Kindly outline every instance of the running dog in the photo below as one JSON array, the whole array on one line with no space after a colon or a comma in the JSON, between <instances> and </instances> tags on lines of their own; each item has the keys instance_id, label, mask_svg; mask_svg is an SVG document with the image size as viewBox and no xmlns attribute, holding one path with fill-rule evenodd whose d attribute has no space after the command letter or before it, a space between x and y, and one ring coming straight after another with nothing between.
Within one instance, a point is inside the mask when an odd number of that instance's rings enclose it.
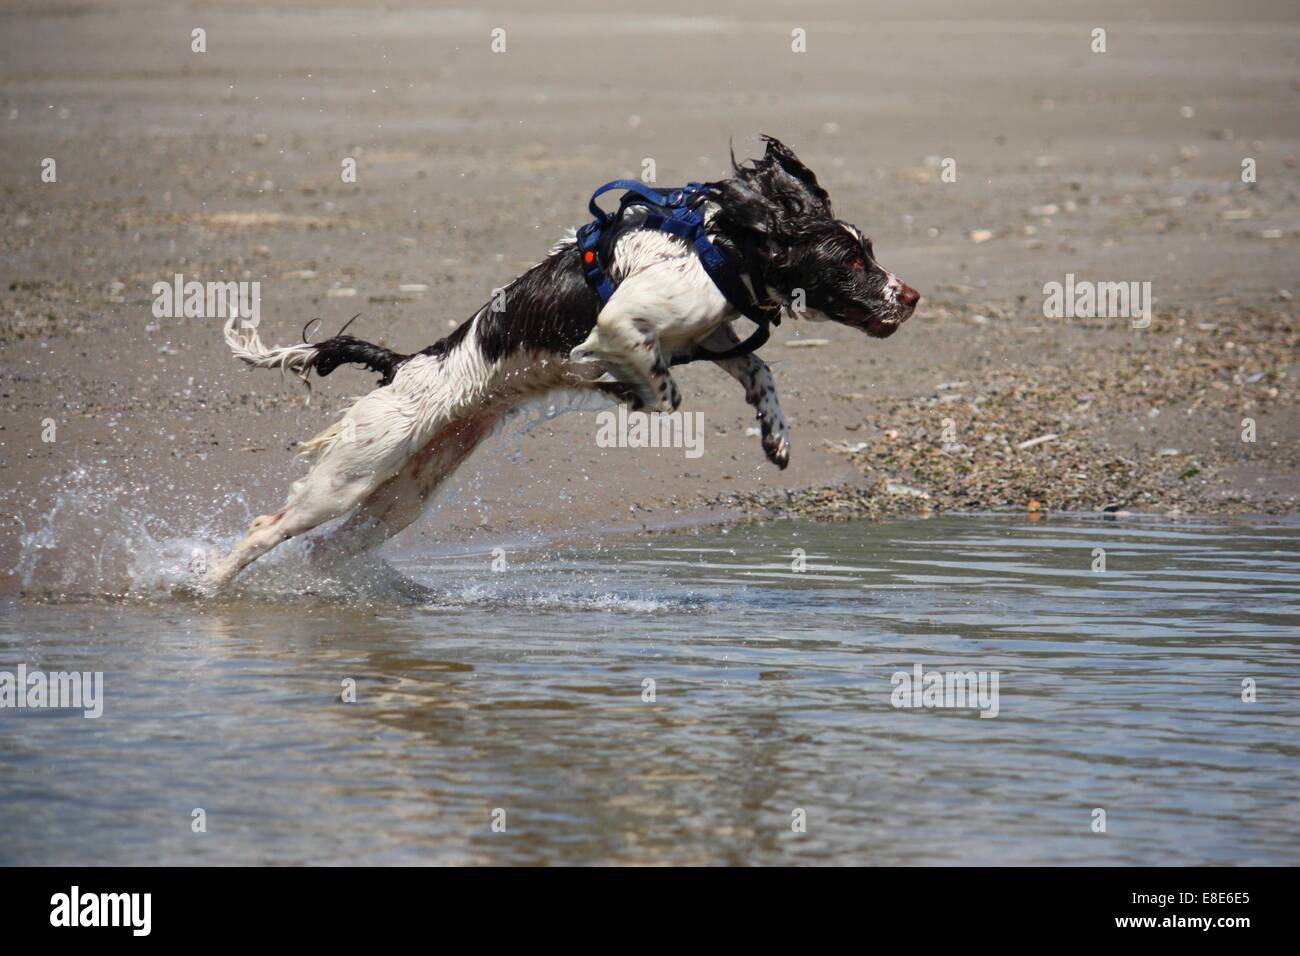
<instances>
[{"instance_id":1,"label":"running dog","mask_svg":"<svg viewBox=\"0 0 1300 956\"><path fill-rule=\"evenodd\" d=\"M342 333L319 343L265 348L254 329L226 325L225 338L237 358L254 367L327 375L341 364L358 364L382 375L378 387L351 405L341 419L300 447L311 468L292 488L283 509L255 519L243 540L208 569L207 587L215 592L273 547L350 511L354 512L320 545L353 554L375 547L412 523L435 491L511 408L555 390L597 391L638 409L671 412L682 400L669 368L685 360L710 359L744 387L746 401L756 409L764 454L781 469L789 463L789 437L770 370L733 331L733 320L767 314L840 322L876 338L890 337L913 313L920 294L876 263L871 242L857 227L835 218L827 191L788 147L766 136L763 158L733 165L731 178L692 186L685 216L696 215L696 240L648 226L646 210L633 210L628 227L611 233L602 251L604 287L593 285L595 249L582 250L583 232L571 234L452 333L415 354L401 354Z\"/></svg>"}]
</instances>

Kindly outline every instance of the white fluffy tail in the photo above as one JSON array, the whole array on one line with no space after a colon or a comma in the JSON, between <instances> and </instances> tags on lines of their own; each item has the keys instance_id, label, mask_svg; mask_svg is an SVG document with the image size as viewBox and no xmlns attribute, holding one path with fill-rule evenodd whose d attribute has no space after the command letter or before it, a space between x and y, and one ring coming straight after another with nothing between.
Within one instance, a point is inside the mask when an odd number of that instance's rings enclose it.
<instances>
[{"instance_id":1,"label":"white fluffy tail","mask_svg":"<svg viewBox=\"0 0 1300 956\"><path fill-rule=\"evenodd\" d=\"M261 341L256 328L245 329L246 335L235 328L236 320L232 319L224 327L224 339L236 358L251 366L259 368L280 368L282 372L287 369L293 372L305 382L318 354L317 347L307 343L283 347L267 348Z\"/></svg>"}]
</instances>

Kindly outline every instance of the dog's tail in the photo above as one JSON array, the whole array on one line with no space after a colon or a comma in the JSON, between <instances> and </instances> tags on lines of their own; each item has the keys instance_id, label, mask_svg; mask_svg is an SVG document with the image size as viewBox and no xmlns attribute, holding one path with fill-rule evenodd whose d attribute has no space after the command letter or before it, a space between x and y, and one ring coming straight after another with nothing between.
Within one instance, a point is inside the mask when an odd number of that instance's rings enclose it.
<instances>
[{"instance_id":1,"label":"dog's tail","mask_svg":"<svg viewBox=\"0 0 1300 956\"><path fill-rule=\"evenodd\" d=\"M226 324L224 332L226 342L238 359L253 367L262 368L277 368L292 371L306 383L313 369L320 376L327 376L341 364L360 364L381 375L380 386L390 384L397 368L410 357L348 335L340 335L315 343L306 343L283 347L268 348L261 341L256 328L241 330L235 328L236 323L232 321Z\"/></svg>"}]
</instances>

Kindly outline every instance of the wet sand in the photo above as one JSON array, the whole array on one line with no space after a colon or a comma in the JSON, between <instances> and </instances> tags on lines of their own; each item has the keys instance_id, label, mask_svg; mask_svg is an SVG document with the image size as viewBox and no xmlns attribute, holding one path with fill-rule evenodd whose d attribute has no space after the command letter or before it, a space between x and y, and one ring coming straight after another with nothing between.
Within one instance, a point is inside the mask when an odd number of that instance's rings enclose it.
<instances>
[{"instance_id":1,"label":"wet sand","mask_svg":"<svg viewBox=\"0 0 1300 956\"><path fill-rule=\"evenodd\" d=\"M590 410L494 438L464 467L444 501L401 540L413 547L699 522L786 509L817 514L1029 507L1198 513L1295 511L1297 460L1295 301L1300 223L1300 15L1289 2L1257 3L1061 4L996 1L873 4L829 3L791 13L767 2L697 16L695 5L510 4L429 11L401 3L236 3L200 13L159 2L22 4L0 13L0 297L0 497L0 589L14 591L21 536L37 530L61 494L72 509L81 486L123 496L180 535L214 522L233 533L232 491L255 513L276 507L300 470L291 446L326 426L374 377L347 369L318 384L309 408L296 381L240 368L225 351L218 319L154 319L152 285L172 278L261 281L263 338L287 344L313 316L331 330L361 311L354 333L411 352L443 335L583 218L591 189L655 162L660 183L724 175L730 138L740 156L756 154L755 132L779 135L821 176L840 214L873 236L878 257L925 296L917 316L885 343L833 325L785 324L766 348L793 432L791 467L780 473L763 458L739 389L712 367L682 370L683 410L705 412L705 451L600 449ZM1123 319L1044 319L1042 286L1070 275L1096 281L1151 281L1156 304L1150 327L1136 330ZM66 547L97 548L94 516ZM1090 30L1107 28L1107 53L1090 53ZM192 28L206 29L208 53L190 52ZM794 28L807 30L807 53L790 52ZM357 183L340 181L344 158L357 160ZM58 182L40 181L45 157L56 159ZM1257 161L1257 183L1240 181L1245 157ZM495 27L505 29L506 52L490 51ZM1255 421L1256 442L1240 441L1245 418ZM956 160L956 182L940 176L947 157Z\"/></svg>"}]
</instances>

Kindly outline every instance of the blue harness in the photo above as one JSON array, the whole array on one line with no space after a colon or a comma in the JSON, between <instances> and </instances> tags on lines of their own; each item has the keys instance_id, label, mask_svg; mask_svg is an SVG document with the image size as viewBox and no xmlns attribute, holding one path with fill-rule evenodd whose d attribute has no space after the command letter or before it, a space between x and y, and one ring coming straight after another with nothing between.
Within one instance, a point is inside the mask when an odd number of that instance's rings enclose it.
<instances>
[{"instance_id":1,"label":"blue harness","mask_svg":"<svg viewBox=\"0 0 1300 956\"><path fill-rule=\"evenodd\" d=\"M594 219L577 231L577 241L584 278L605 305L616 290L604 268L612 259L613 249L625 213L633 206L645 207L645 217L634 228L659 230L681 237L692 245L705 271L731 305L757 325L757 329L747 340L722 352L713 352L698 345L686 356L672 359L672 365L704 360L718 361L751 354L770 338L770 326L779 324L780 308L760 303L745 284L733 264L709 239L705 231L703 216L694 209L710 195L708 185L692 182L665 195L634 180L617 180L605 184L595 191L588 206ZM616 212L606 214L597 203L598 197L612 190L624 190L624 195Z\"/></svg>"}]
</instances>

